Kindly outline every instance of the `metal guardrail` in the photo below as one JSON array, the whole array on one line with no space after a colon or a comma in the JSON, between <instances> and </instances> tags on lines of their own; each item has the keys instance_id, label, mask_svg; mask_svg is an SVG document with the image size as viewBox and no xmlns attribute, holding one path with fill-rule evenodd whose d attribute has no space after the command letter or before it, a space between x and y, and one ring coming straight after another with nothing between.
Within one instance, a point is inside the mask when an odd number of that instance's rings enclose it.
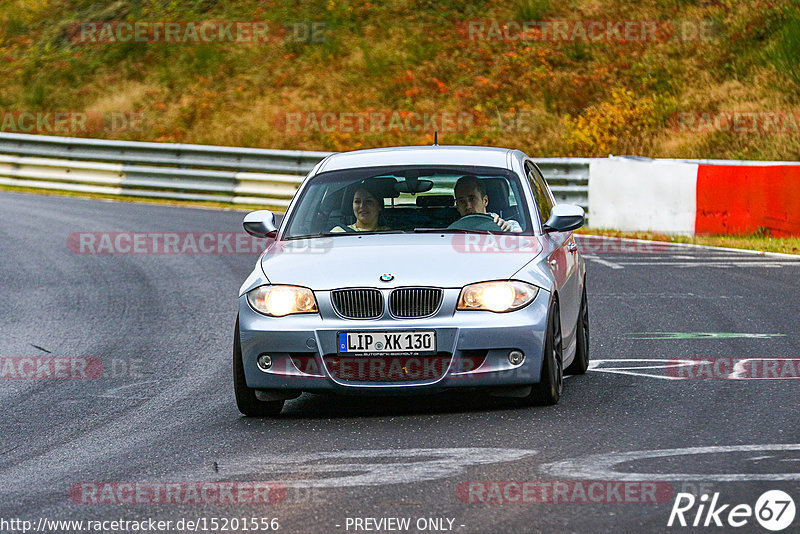
<instances>
[{"instance_id":1,"label":"metal guardrail","mask_svg":"<svg viewBox=\"0 0 800 534\"><path fill-rule=\"evenodd\" d=\"M284 209L304 177L328 152L276 150L184 144L116 141L6 133L0 133L0 184L48 189L143 197L259 204L275 209ZM590 158L551 158L536 160L558 201L581 205L588 213L588 186Z\"/></svg>"},{"instance_id":2,"label":"metal guardrail","mask_svg":"<svg viewBox=\"0 0 800 534\"><path fill-rule=\"evenodd\" d=\"M234 169L244 171L275 171L302 174L308 173L318 161L331 153L325 152L275 150L187 144L119 141L6 133L0 133L0 153L68 159L121 162L132 164L163 165L191 168L216 168L229 170Z\"/></svg>"},{"instance_id":3,"label":"metal guardrail","mask_svg":"<svg viewBox=\"0 0 800 534\"><path fill-rule=\"evenodd\" d=\"M591 158L547 158L545 159L534 159L551 189L558 202L571 203L583 207L588 216L588 195Z\"/></svg>"}]
</instances>

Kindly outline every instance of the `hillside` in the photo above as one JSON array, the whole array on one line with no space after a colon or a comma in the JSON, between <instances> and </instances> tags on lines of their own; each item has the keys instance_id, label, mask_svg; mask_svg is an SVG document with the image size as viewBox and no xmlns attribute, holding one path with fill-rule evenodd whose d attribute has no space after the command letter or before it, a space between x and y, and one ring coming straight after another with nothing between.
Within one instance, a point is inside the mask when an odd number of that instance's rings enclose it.
<instances>
[{"instance_id":1,"label":"hillside","mask_svg":"<svg viewBox=\"0 0 800 534\"><path fill-rule=\"evenodd\" d=\"M654 157L693 157L780 160L800 160L800 6L789 0L647 0L634 4L623 0L527 0L505 4L479 0L353 1L281 1L145 0L107 3L82 0L14 0L0 4L0 130L121 139L317 150L342 150L389 145L431 143L436 128L442 143L514 146L538 157L632 154Z\"/></svg>"}]
</instances>

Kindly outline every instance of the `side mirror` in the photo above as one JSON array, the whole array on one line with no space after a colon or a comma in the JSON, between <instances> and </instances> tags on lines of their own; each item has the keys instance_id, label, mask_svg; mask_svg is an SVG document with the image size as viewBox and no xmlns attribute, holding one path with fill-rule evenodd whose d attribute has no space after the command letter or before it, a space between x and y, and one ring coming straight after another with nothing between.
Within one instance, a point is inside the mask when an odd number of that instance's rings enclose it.
<instances>
[{"instance_id":1,"label":"side mirror","mask_svg":"<svg viewBox=\"0 0 800 534\"><path fill-rule=\"evenodd\" d=\"M259 210L247 214L244 218L243 222L243 226L246 232L255 237L262 238L275 238L277 229L274 223L274 214L268 210Z\"/></svg>"},{"instance_id":2,"label":"side mirror","mask_svg":"<svg viewBox=\"0 0 800 534\"><path fill-rule=\"evenodd\" d=\"M569 204L556 204L552 209L550 217L543 227L545 233L554 231L559 232L564 232L577 229L584 225L585 219L585 212L580 206Z\"/></svg>"}]
</instances>

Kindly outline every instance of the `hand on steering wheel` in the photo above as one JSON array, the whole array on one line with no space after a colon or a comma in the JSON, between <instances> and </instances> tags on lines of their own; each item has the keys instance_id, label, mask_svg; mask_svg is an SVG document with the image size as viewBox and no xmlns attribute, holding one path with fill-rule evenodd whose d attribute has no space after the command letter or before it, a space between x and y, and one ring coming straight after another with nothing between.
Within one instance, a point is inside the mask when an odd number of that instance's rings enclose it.
<instances>
[{"instance_id":1,"label":"hand on steering wheel","mask_svg":"<svg viewBox=\"0 0 800 534\"><path fill-rule=\"evenodd\" d=\"M447 227L450 229L474 230L495 232L504 230L502 223L509 224L498 217L483 213L476 213L463 216Z\"/></svg>"},{"instance_id":2,"label":"hand on steering wheel","mask_svg":"<svg viewBox=\"0 0 800 534\"><path fill-rule=\"evenodd\" d=\"M497 215L496 214L491 217L493 217L493 221L499 226L502 231L509 231L511 230L511 226L509 222L501 218Z\"/></svg>"}]
</instances>

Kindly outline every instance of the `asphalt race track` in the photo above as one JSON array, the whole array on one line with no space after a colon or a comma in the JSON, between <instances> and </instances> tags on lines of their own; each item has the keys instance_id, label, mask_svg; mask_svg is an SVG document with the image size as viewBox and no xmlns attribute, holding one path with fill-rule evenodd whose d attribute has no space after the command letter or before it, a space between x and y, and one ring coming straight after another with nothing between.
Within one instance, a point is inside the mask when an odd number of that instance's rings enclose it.
<instances>
[{"instance_id":1,"label":"asphalt race track","mask_svg":"<svg viewBox=\"0 0 800 534\"><path fill-rule=\"evenodd\" d=\"M75 232L240 232L243 213L8 193L0 193L0 359L0 517L29 520L43 532L78 532L78 528L47 529L43 520L192 520L220 518L278 518L279 532L351 532L392 531L382 518L408 518L408 532L637 532L730 531L732 527L666 528L677 493L718 495L719 503L753 505L765 490L782 489L800 505L800 427L797 404L800 379L800 258L593 239L580 241L587 261L593 367L586 375L568 378L560 405L547 408L520 408L511 402L470 392L423 397L376 399L306 395L288 403L282 415L273 419L243 418L236 409L232 393L231 352L237 291L254 264L256 254L78 254L67 243ZM277 481L273 502L256 503L190 499L184 494L131 501L133 490L118 491L125 483L194 485L192 483ZM21 379L25 358L43 362L38 379ZM547 499L521 495L521 487L550 488ZM738 532L766 532L753 517ZM602 489L583 494L593 481L606 481ZM685 517L693 522L697 505Z\"/></svg>"}]
</instances>

